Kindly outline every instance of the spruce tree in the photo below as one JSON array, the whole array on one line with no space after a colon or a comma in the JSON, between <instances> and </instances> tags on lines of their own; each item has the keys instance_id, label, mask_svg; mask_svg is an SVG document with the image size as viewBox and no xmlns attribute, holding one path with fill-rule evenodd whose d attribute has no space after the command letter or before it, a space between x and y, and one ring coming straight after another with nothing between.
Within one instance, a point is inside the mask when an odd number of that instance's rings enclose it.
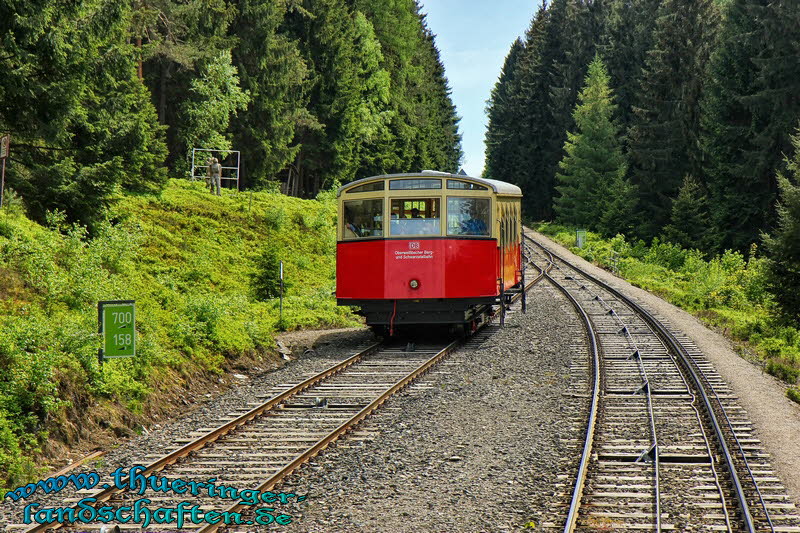
<instances>
[{"instance_id":1,"label":"spruce tree","mask_svg":"<svg viewBox=\"0 0 800 533\"><path fill-rule=\"evenodd\" d=\"M580 0L569 0L563 3L563 8L557 0L553 4L553 20L550 28L551 34L551 43L556 46L548 60L551 66L548 70L549 98L546 119L543 123L543 149L538 156L542 161L542 173L539 177L548 202L548 217L552 216L556 180L555 176L560 162L564 156L564 149L568 131L574 127L573 110L588 67L595 55L596 44L601 32L603 2L591 2Z\"/></svg>"},{"instance_id":2,"label":"spruce tree","mask_svg":"<svg viewBox=\"0 0 800 533\"><path fill-rule=\"evenodd\" d=\"M550 5L543 4L537 13L526 36L524 52L519 61L519 81L514 92L520 135L519 149L508 169L514 182L521 186L525 194L523 201L526 215L535 219L550 219L553 214L553 197L555 193L555 173L562 158L566 132L573 127L572 111L588 64L594 54L594 47L599 31L599 11L604 3L579 0L554 0Z\"/></svg>"},{"instance_id":3,"label":"spruce tree","mask_svg":"<svg viewBox=\"0 0 800 533\"><path fill-rule=\"evenodd\" d=\"M703 102L703 147L705 154L705 168L713 209L713 219L718 237L717 249L733 248L745 250L758 239L759 232L768 229L776 220L774 207L778 189L775 169L785 169L782 154L789 153L791 129L800 116L800 103L796 96L800 91L800 15L796 2L773 2L765 0L732 0L727 7L719 42L711 61L708 89Z\"/></svg>"},{"instance_id":4,"label":"spruce tree","mask_svg":"<svg viewBox=\"0 0 800 533\"><path fill-rule=\"evenodd\" d=\"M241 110L245 109L249 101L249 93L240 88L237 68L233 66L230 52L226 51L207 62L200 70L200 76L192 81L189 91L190 95L182 106L182 120L184 127L181 132L185 147L212 147L223 152L233 149L230 137L227 133L231 119L236 117ZM181 167L187 168L180 160Z\"/></svg>"},{"instance_id":5,"label":"spruce tree","mask_svg":"<svg viewBox=\"0 0 800 533\"><path fill-rule=\"evenodd\" d=\"M792 139L794 150L793 160L786 159L788 173L779 175L778 180L780 191L780 203L777 210L777 224L775 229L770 235L763 235L769 262L768 288L773 295L785 318L794 322L795 326L800 326L800 128Z\"/></svg>"},{"instance_id":6,"label":"spruce tree","mask_svg":"<svg viewBox=\"0 0 800 533\"><path fill-rule=\"evenodd\" d=\"M279 173L295 160L299 146L295 141L295 131L303 124L316 122L306 109L305 90L308 82L309 70L300 53L297 41L290 36L285 27L288 5L270 0L240 0L238 15L233 25L238 41L232 52L239 73L241 87L250 93L250 102L247 109L232 125L235 147L248 155L242 161L244 167L241 178L246 186L259 186L278 178Z\"/></svg>"},{"instance_id":7,"label":"spruce tree","mask_svg":"<svg viewBox=\"0 0 800 533\"><path fill-rule=\"evenodd\" d=\"M555 209L558 219L564 223L596 229L600 228L609 189L614 182L625 173L625 165L617 126L613 123L616 107L612 102L613 95L609 85L609 77L599 56L595 56L588 69L584 88L580 94L573 115L577 132L568 133L564 149L566 155L559 164L560 172L556 174L558 184L556 188L561 195L555 199Z\"/></svg>"},{"instance_id":8,"label":"spruce tree","mask_svg":"<svg viewBox=\"0 0 800 533\"><path fill-rule=\"evenodd\" d=\"M614 177L605 195L602 212L597 228L604 237L613 237L619 234L632 235L637 222L636 206L637 202L637 191L624 174L620 173Z\"/></svg>"},{"instance_id":9,"label":"spruce tree","mask_svg":"<svg viewBox=\"0 0 800 533\"><path fill-rule=\"evenodd\" d=\"M237 10L226 0L139 0L131 2L123 2L133 10L128 25L139 63L138 68L157 108L159 122L167 128L168 163L173 177L186 178L187 152L193 147L184 145L185 136L180 134L185 127L183 109L190 92L191 82L201 76L202 69L221 54L230 50L233 43L227 32Z\"/></svg>"},{"instance_id":10,"label":"spruce tree","mask_svg":"<svg viewBox=\"0 0 800 533\"><path fill-rule=\"evenodd\" d=\"M627 131L633 117L633 107L640 88L647 52L651 49L657 9L662 0L611 0L604 12L604 20L602 33L598 47L609 74L619 110L619 121L623 131Z\"/></svg>"},{"instance_id":11,"label":"spruce tree","mask_svg":"<svg viewBox=\"0 0 800 533\"><path fill-rule=\"evenodd\" d=\"M484 177L512 182L517 182L514 169L520 154L521 137L525 134L520 127L520 111L518 101L520 90L520 65L526 49L522 39L516 39L512 45L498 79L492 91L486 110L488 118L488 123L485 139L486 151Z\"/></svg>"},{"instance_id":12,"label":"spruce tree","mask_svg":"<svg viewBox=\"0 0 800 533\"><path fill-rule=\"evenodd\" d=\"M360 171L357 177L375 173L401 172L437 167L455 171L461 156L460 139L457 125L458 121L433 35L427 28L416 0L349 0L371 23L381 48L382 58L380 66L389 73L389 94L388 133L376 139L371 145L374 154Z\"/></svg>"},{"instance_id":13,"label":"spruce tree","mask_svg":"<svg viewBox=\"0 0 800 533\"><path fill-rule=\"evenodd\" d=\"M431 168L454 173L458 171L463 154L461 148L461 136L458 130L459 118L451 98L451 91L433 34L427 26L424 15L419 14L423 35L421 46L420 58L424 58L427 90L426 104L427 109L426 114L430 117L425 126L429 140L428 161L422 163L422 168Z\"/></svg>"},{"instance_id":14,"label":"spruce tree","mask_svg":"<svg viewBox=\"0 0 800 533\"><path fill-rule=\"evenodd\" d=\"M699 124L699 102L710 46L713 41L716 21L713 0L665 0L659 7L653 47L648 53L638 101L634 108L635 116L628 133L630 176L632 182L638 189L641 220L638 231L640 237L653 238L669 221L673 199L677 194L684 176L688 174L700 175Z\"/></svg>"},{"instance_id":15,"label":"spruce tree","mask_svg":"<svg viewBox=\"0 0 800 533\"><path fill-rule=\"evenodd\" d=\"M673 200L670 223L664 229L663 236L665 240L682 246L686 248L695 248L705 252L709 247L709 209L707 196L701 185L688 174L684 180L677 197Z\"/></svg>"},{"instance_id":16,"label":"spruce tree","mask_svg":"<svg viewBox=\"0 0 800 533\"><path fill-rule=\"evenodd\" d=\"M48 0L0 5L0 33L3 39L0 67L5 73L0 79L0 131L13 131L12 158L6 175L7 185L21 194L30 216L44 223L47 211L58 209L65 212L69 221L92 226L104 217L104 211L121 187L140 190L158 190L166 178L163 166L165 151L164 139L147 91L136 76L136 51L128 41L128 26L132 11L129 4L109 1L61 3Z\"/></svg>"},{"instance_id":17,"label":"spruce tree","mask_svg":"<svg viewBox=\"0 0 800 533\"><path fill-rule=\"evenodd\" d=\"M562 36L567 8L567 0L557 0L548 6L542 5L534 18L526 36L525 51L520 61L519 88L516 97L519 126L521 133L519 151L510 170L513 172L513 183L517 183L523 190L523 208L527 216L535 220L546 220L552 218L552 200L554 193L554 169L550 164L554 134L559 143L558 152L562 150L565 131L554 133L552 125L551 87L558 58L564 58Z\"/></svg>"},{"instance_id":18,"label":"spruce tree","mask_svg":"<svg viewBox=\"0 0 800 533\"><path fill-rule=\"evenodd\" d=\"M295 140L300 147L290 168L288 180L288 194L306 197L313 196L336 181L347 182L354 178L360 162L360 147L365 138L366 132L380 118L375 116L380 110L374 106L387 91L388 77L377 72L376 68L380 62L380 47L372 34L371 25L362 14L350 8L344 0L319 0L311 6L309 17L299 12L292 15L293 31L297 37L304 58L311 71L307 100L307 110L316 121L301 125L296 131Z\"/></svg>"}]
</instances>

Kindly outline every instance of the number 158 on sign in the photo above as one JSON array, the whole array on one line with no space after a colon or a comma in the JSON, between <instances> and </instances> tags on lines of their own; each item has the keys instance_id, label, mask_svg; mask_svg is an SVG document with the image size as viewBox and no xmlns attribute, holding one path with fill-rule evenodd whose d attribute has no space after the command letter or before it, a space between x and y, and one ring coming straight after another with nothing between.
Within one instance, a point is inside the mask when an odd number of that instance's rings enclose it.
<instances>
[{"instance_id":1,"label":"number 158 on sign","mask_svg":"<svg viewBox=\"0 0 800 533\"><path fill-rule=\"evenodd\" d=\"M108 301L99 303L100 330L103 335L102 359L135 356L135 345L136 341L135 328L135 305L133 301Z\"/></svg>"}]
</instances>

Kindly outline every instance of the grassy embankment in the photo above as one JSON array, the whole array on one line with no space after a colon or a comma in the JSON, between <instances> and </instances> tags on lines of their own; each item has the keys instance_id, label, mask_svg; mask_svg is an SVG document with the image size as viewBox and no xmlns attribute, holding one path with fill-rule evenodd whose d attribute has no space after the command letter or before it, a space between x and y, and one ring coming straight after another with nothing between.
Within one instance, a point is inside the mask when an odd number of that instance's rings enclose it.
<instances>
[{"instance_id":1,"label":"grassy embankment","mask_svg":"<svg viewBox=\"0 0 800 533\"><path fill-rule=\"evenodd\" d=\"M48 228L29 221L18 207L0 213L0 492L42 474L35 463L65 447L102 435L131 435L131 429L186 402L191 385L216 382L226 369L253 364L268 356L278 324L278 300L258 301L250 279L260 269L258 257L281 257L285 262L286 278L292 284L285 301L283 329L343 326L358 324L350 313L334 304L335 199L328 193L316 201L302 200L266 192L227 194L220 198L209 195L201 183L173 181L160 196L125 196L114 207L111 223L90 240L81 227L65 227L56 215ZM138 357L98 364L97 300L135 299L137 307Z\"/></svg>"},{"instance_id":2,"label":"grassy embankment","mask_svg":"<svg viewBox=\"0 0 800 533\"><path fill-rule=\"evenodd\" d=\"M619 275L636 286L646 290L686 310L735 341L741 354L762 364L766 371L789 384L786 395L800 404L800 390L797 386L800 375L800 330L779 323L773 312L774 304L765 288L765 261L754 252L747 261L739 252L727 251L720 256L707 260L700 251L683 249L670 243L655 242L649 247L642 242L630 243L621 234L612 239L602 239L598 234L588 233L584 249L575 248L575 230L552 224L540 224L537 229L582 257L606 269L615 269Z\"/></svg>"}]
</instances>

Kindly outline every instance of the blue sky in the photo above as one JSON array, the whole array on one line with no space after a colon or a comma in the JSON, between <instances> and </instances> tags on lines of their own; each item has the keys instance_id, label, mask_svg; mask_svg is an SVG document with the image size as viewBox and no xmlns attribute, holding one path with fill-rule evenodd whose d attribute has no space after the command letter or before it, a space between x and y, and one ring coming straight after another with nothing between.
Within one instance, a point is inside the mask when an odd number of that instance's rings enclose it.
<instances>
[{"instance_id":1,"label":"blue sky","mask_svg":"<svg viewBox=\"0 0 800 533\"><path fill-rule=\"evenodd\" d=\"M420 0L423 13L427 14L428 25L436 37L436 41L452 90L452 97L461 118L460 127L464 157L462 166L469 175L480 176L484 165L484 139L487 121L485 111L486 103L499 75L505 58L514 39L524 34L539 4L539 0Z\"/></svg>"}]
</instances>

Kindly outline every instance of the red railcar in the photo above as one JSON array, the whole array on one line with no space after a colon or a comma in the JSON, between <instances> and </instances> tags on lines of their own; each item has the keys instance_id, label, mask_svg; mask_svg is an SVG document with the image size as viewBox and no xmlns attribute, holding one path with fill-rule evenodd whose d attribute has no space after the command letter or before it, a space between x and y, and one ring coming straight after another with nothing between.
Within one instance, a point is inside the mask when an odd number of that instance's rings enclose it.
<instances>
[{"instance_id":1,"label":"red railcar","mask_svg":"<svg viewBox=\"0 0 800 533\"><path fill-rule=\"evenodd\" d=\"M337 297L339 305L357 306L369 325L390 328L412 324L453 324L472 325L506 294L519 289L521 282L521 191L517 186L502 182L432 171L424 171L417 174L397 174L365 178L341 187L338 192Z\"/></svg>"}]
</instances>

